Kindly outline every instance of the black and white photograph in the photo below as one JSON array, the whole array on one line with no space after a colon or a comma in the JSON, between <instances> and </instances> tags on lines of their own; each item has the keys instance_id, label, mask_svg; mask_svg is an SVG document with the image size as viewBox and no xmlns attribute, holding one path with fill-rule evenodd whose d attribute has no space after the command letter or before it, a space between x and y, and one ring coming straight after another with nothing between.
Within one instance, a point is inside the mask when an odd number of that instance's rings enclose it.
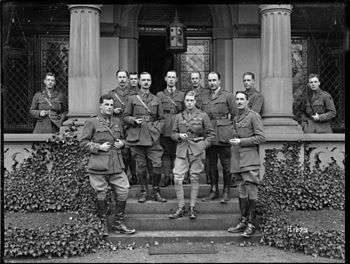
<instances>
[{"instance_id":1,"label":"black and white photograph","mask_svg":"<svg viewBox=\"0 0 350 264\"><path fill-rule=\"evenodd\" d=\"M347 1L233 2L155 2L133 1L84 3L64 1L18 1L1 1L1 204L1 258L4 263L271 263L345 263L345 90L348 85L349 45L349 6Z\"/></svg>"}]
</instances>

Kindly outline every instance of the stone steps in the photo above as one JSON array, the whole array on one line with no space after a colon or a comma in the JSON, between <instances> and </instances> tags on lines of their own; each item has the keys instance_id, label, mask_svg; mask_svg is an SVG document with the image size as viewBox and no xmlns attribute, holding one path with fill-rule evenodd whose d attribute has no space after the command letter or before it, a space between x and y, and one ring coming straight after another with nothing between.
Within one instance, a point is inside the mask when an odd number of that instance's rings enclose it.
<instances>
[{"instance_id":1,"label":"stone steps","mask_svg":"<svg viewBox=\"0 0 350 264\"><path fill-rule=\"evenodd\" d=\"M107 239L112 243L116 243L121 242L123 245L135 243L135 246L143 246L147 244L152 245L156 243L162 244L163 243L190 242L224 243L227 242L235 243L239 243L247 240L248 239L243 237L238 233L234 234L230 233L225 230L180 230L172 231L166 230L164 231L138 231L134 234L128 235L117 233L110 233ZM261 234L257 231L249 240L249 241L257 243L261 240Z\"/></svg>"},{"instance_id":2,"label":"stone steps","mask_svg":"<svg viewBox=\"0 0 350 264\"><path fill-rule=\"evenodd\" d=\"M225 214L221 213L217 214L198 214L197 218L194 220L189 219L188 214L182 217L177 219L169 219L167 214L146 214L142 213L140 214L128 214L125 220L126 225L127 225L141 231L168 230L225 230L232 224L237 222L239 218L239 214ZM111 217L109 221L113 221Z\"/></svg>"},{"instance_id":3,"label":"stone steps","mask_svg":"<svg viewBox=\"0 0 350 264\"><path fill-rule=\"evenodd\" d=\"M164 187L160 187L162 197L166 198L167 199L176 199L176 195L175 190L173 185L169 185L171 186ZM131 199L137 199L139 196L140 191L140 187L137 185L133 185L129 190L128 198ZM207 196L208 195L210 186L207 184L200 184L199 187L198 197L199 199ZM184 194L185 198L189 198L190 196L191 186L190 184L183 185L184 189ZM238 192L237 188L230 187L230 197L233 198L238 197ZM221 183L219 186L219 194L221 198L222 196L222 192L223 186ZM149 193L151 193L152 189L152 185L149 185Z\"/></svg>"},{"instance_id":4,"label":"stone steps","mask_svg":"<svg viewBox=\"0 0 350 264\"><path fill-rule=\"evenodd\" d=\"M177 208L178 203L176 199L171 199L164 203L162 203L150 200L144 203L140 203L135 199L128 199L126 207L126 214L138 214L142 213L147 214L169 214L171 210ZM196 210L201 214L211 214L226 213L228 214L239 213L239 207L238 198L232 198L225 204L220 203L220 200L208 201L209 202L197 201L196 206ZM189 199L185 199L185 204L187 208L189 205Z\"/></svg>"}]
</instances>

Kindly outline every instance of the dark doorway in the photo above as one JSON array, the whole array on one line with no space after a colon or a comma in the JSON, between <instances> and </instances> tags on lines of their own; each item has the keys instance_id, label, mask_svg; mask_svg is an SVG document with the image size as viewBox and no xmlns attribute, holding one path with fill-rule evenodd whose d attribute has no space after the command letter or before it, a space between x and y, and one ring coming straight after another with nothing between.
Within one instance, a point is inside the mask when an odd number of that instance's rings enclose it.
<instances>
[{"instance_id":1,"label":"dark doorway","mask_svg":"<svg viewBox=\"0 0 350 264\"><path fill-rule=\"evenodd\" d=\"M159 91L165 89L166 85L164 78L167 71L174 69L174 61L173 54L167 51L165 45L166 43L165 36L139 36L139 54L138 69L139 73L145 71L150 73L152 77L152 82L151 91L154 95Z\"/></svg>"}]
</instances>

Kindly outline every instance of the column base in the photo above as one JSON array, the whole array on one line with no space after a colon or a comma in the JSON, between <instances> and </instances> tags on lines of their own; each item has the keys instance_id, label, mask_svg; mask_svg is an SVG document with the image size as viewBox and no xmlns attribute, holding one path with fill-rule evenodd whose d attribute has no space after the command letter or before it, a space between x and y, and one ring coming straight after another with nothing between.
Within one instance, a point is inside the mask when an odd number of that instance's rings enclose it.
<instances>
[{"instance_id":1,"label":"column base","mask_svg":"<svg viewBox=\"0 0 350 264\"><path fill-rule=\"evenodd\" d=\"M267 134L303 134L302 128L301 127L295 120L290 117L264 117L263 120L264 128L264 132Z\"/></svg>"}]
</instances>

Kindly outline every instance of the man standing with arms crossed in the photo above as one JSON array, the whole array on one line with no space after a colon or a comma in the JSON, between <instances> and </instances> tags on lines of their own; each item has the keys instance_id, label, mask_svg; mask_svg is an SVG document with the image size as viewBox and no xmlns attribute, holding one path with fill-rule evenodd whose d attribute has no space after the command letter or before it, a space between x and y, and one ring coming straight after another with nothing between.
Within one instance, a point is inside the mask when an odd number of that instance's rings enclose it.
<instances>
[{"instance_id":1,"label":"man standing with arms crossed","mask_svg":"<svg viewBox=\"0 0 350 264\"><path fill-rule=\"evenodd\" d=\"M137 90L134 88L128 87L128 83L129 75L126 70L118 70L116 73L117 83L117 87L109 92L108 94L112 96L114 100L114 115L118 117L122 120L124 111L128 100L131 95L137 94ZM127 145L122 149L123 155L123 161L125 165L125 170L127 174L128 167L130 170L131 178L130 182L133 184L136 184L137 180L135 169L135 165L131 155L130 147ZM123 126L125 130L125 125L123 121ZM135 84L134 80L132 84Z\"/></svg>"},{"instance_id":2,"label":"man standing with arms crossed","mask_svg":"<svg viewBox=\"0 0 350 264\"><path fill-rule=\"evenodd\" d=\"M113 98L109 95L102 95L99 100L100 106L100 113L95 117L88 119L85 123L80 136L81 146L90 152L88 167L89 177L92 188L96 191L97 199L96 203L97 213L100 219L103 227L103 236L108 236L107 217L107 204L106 197L108 184L110 184L116 200L116 206L113 226L112 230L122 233L131 234L135 233L135 229L130 228L125 225L124 221L126 201L128 196L129 183L126 175L124 171L124 165L122 159L122 154L121 150L125 145L123 129L119 117L113 117Z\"/></svg>"},{"instance_id":3,"label":"man standing with arms crossed","mask_svg":"<svg viewBox=\"0 0 350 264\"><path fill-rule=\"evenodd\" d=\"M257 226L256 219L256 205L258 197L258 186L261 182L261 175L259 175L260 163L260 158L258 150L259 144L265 141L265 135L263 129L263 124L260 115L248 107L249 98L246 92L238 91L235 96L238 112L234 119L234 125L236 133L235 137L229 140L231 144L238 147L237 158L236 162L232 162L232 172L236 173L238 185L239 203L241 215L240 221L236 226L228 228L228 232L234 233L243 232L241 235L245 237L249 237L253 235Z\"/></svg>"},{"instance_id":4,"label":"man standing with arms crossed","mask_svg":"<svg viewBox=\"0 0 350 264\"><path fill-rule=\"evenodd\" d=\"M147 199L148 185L146 172L147 164L147 158L152 162L152 171L151 173L153 186L153 197L155 201L166 202L167 199L161 198L159 184L161 176L161 168L162 164L161 160L163 152L162 147L159 142L160 134L163 124L163 112L162 105L159 98L150 93L151 79L151 75L145 71L140 74L140 90L138 94L130 97L124 112L125 115L124 120L128 126L126 139L131 149L132 155L136 161L136 172L141 188L139 202L145 202Z\"/></svg>"},{"instance_id":5,"label":"man standing with arms crossed","mask_svg":"<svg viewBox=\"0 0 350 264\"><path fill-rule=\"evenodd\" d=\"M199 186L199 176L203 173L204 167L203 161L205 160L205 149L211 144L211 140L215 138L215 134L208 115L195 107L196 102L194 91L187 91L185 98L185 105L186 109L182 112L176 115L174 125L172 131L172 138L179 143L177 143L175 166L173 171L174 173L175 191L178 199L178 207L175 213L169 216L169 218L174 219L182 217L185 211L184 207L185 203L184 199L183 180L187 172L190 171L191 184L192 186L191 191L190 210L189 215L190 219L195 219L196 215L195 206L197 198Z\"/></svg>"},{"instance_id":6,"label":"man standing with arms crossed","mask_svg":"<svg viewBox=\"0 0 350 264\"><path fill-rule=\"evenodd\" d=\"M176 143L171 139L172 128L174 123L175 115L183 110L184 92L180 91L176 88L176 84L178 80L176 71L168 71L164 79L167 85L166 89L157 93L157 97L160 98L164 114L164 124L163 128L161 132L160 142L163 148L164 152L162 158L163 171L165 178L164 185L166 186L172 183L174 179L172 171L174 166L175 155L176 149Z\"/></svg>"},{"instance_id":7,"label":"man standing with arms crossed","mask_svg":"<svg viewBox=\"0 0 350 264\"><path fill-rule=\"evenodd\" d=\"M223 170L223 181L224 183L222 203L226 203L229 199L229 189L231 178L230 166L231 160L231 146L229 141L233 136L233 127L232 120L236 113L236 108L233 93L224 90L221 86L220 74L215 72L210 72L208 75L208 82L211 93L203 97L203 109L208 115L212 123L216 136L212 145L208 148L206 153L209 161L209 169L211 184L210 192L208 196L205 200L212 200L219 197L218 176L219 178L217 163L219 157Z\"/></svg>"}]
</instances>

